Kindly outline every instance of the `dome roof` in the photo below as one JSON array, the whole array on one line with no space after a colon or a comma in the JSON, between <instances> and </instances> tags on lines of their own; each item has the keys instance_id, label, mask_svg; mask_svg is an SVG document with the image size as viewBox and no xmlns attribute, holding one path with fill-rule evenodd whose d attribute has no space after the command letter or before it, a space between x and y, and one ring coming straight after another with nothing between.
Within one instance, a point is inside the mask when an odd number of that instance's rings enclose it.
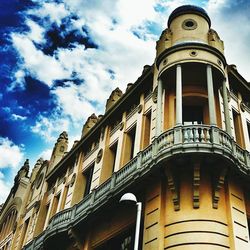
<instances>
[{"instance_id":1,"label":"dome roof","mask_svg":"<svg viewBox=\"0 0 250 250\"><path fill-rule=\"evenodd\" d=\"M171 22L177 17L184 14L196 14L202 16L204 18L205 18L209 25L210 28L211 24L211 21L206 11L202 8L197 6L191 5L184 5L175 9L170 15L168 21L168 27L169 27Z\"/></svg>"}]
</instances>

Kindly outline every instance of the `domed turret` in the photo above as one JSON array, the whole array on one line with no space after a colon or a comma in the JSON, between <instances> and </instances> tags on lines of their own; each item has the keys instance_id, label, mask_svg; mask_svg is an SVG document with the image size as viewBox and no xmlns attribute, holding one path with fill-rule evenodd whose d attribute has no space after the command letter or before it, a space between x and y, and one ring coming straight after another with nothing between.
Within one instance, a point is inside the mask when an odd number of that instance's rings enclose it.
<instances>
[{"instance_id":1,"label":"domed turret","mask_svg":"<svg viewBox=\"0 0 250 250\"><path fill-rule=\"evenodd\" d=\"M171 22L177 17L186 14L195 14L200 16L204 18L208 23L210 28L211 24L211 21L206 11L200 7L191 5L184 5L177 8L173 11L169 17L168 22L168 27L170 27Z\"/></svg>"},{"instance_id":2,"label":"domed turret","mask_svg":"<svg viewBox=\"0 0 250 250\"><path fill-rule=\"evenodd\" d=\"M184 5L174 10L171 14L168 20L168 28L163 31L159 40L157 43L157 56L158 56L167 49L168 49L174 46L185 44L191 44L191 43L208 45L208 44L217 48L221 49L221 52L223 52L223 46L217 46L217 41L221 39L215 39L215 43L210 43L209 40L211 40L211 34L210 30L211 22L209 17L206 11L202 8L190 5Z\"/></svg>"}]
</instances>

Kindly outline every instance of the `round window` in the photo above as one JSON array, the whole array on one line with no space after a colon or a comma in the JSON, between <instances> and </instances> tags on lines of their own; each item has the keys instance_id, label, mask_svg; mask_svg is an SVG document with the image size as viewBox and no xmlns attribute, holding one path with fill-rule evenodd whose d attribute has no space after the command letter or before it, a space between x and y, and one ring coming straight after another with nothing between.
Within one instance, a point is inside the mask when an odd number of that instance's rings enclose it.
<instances>
[{"instance_id":1,"label":"round window","mask_svg":"<svg viewBox=\"0 0 250 250\"><path fill-rule=\"evenodd\" d=\"M196 21L195 21L192 19L186 19L182 24L183 29L190 30L196 29L197 28L197 24Z\"/></svg>"}]
</instances>

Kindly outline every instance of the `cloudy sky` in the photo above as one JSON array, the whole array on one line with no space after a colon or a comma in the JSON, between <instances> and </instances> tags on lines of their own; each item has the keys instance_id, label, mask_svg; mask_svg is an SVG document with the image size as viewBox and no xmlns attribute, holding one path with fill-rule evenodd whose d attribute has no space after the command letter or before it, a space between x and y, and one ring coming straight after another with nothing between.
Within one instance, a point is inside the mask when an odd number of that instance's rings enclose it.
<instances>
[{"instance_id":1,"label":"cloudy sky","mask_svg":"<svg viewBox=\"0 0 250 250\"><path fill-rule=\"evenodd\" d=\"M143 65L153 63L155 55L155 44L162 30L166 28L168 16L173 9L183 4L192 4L200 6L206 9L212 21L212 26L219 34L221 38L225 42L226 54L228 64L236 64L240 73L250 82L250 14L250 5L248 0L195 0L191 1L179 0L74 0L0 0L0 7L0 180L0 203L4 201L13 183L13 177L26 158L30 158L31 168L39 157L49 159L52 148L59 134L64 130L68 131L71 146L74 140L79 139L82 127L87 117L92 113L103 114L106 100L113 89L119 87L124 90L128 82L134 82L142 72Z\"/></svg>"}]
</instances>

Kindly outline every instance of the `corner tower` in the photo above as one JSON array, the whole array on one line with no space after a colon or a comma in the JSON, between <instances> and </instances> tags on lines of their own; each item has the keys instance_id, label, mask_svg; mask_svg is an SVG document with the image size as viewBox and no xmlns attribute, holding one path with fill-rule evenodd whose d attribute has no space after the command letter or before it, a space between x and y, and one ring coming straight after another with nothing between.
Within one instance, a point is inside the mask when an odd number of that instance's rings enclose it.
<instances>
[{"instance_id":1,"label":"corner tower","mask_svg":"<svg viewBox=\"0 0 250 250\"><path fill-rule=\"evenodd\" d=\"M213 125L222 127L222 119L219 107L219 100L218 89L223 87L223 99L227 100L226 63L224 55L224 46L217 33L211 29L211 21L206 11L199 7L188 5L184 5L174 10L170 16L168 22L168 28L163 31L156 47L156 63L155 86L157 86L158 101L156 129L156 136L160 134L163 130L168 129L174 126L190 122L194 119L199 123ZM230 121L228 110L225 113L226 131L231 134ZM164 101L166 110L170 113L170 117L163 120L161 103ZM192 107L196 107L193 114ZM163 98L163 92L166 93ZM172 102L175 98L175 103Z\"/></svg>"},{"instance_id":2,"label":"corner tower","mask_svg":"<svg viewBox=\"0 0 250 250\"><path fill-rule=\"evenodd\" d=\"M153 246L145 249L188 249L197 250L202 248L209 249L249 249L250 245L249 240L246 211L246 207L244 203L244 188L238 175L241 171L237 164L237 160L232 160L237 154L232 145L227 144L230 149L229 155L222 149L225 144L233 139L232 134L232 112L229 107L230 95L228 77L228 68L224 54L224 46L216 31L211 28L211 21L206 11L199 7L189 5L185 5L174 10L169 17L167 29L163 31L156 46L156 53L154 83L154 91L157 95L155 137L160 141L165 130L165 139L171 150L165 149L163 154L159 156L170 154L169 158L159 164L164 172L166 179L157 183L147 191L147 197L153 197L158 195L154 205L146 205L145 210L150 211L150 206L157 208L158 219L154 219L155 232L164 227L163 235L158 236L152 232L153 228L149 227L151 217L145 214L144 229L144 243ZM209 147L202 147L209 142Z\"/></svg>"}]
</instances>

